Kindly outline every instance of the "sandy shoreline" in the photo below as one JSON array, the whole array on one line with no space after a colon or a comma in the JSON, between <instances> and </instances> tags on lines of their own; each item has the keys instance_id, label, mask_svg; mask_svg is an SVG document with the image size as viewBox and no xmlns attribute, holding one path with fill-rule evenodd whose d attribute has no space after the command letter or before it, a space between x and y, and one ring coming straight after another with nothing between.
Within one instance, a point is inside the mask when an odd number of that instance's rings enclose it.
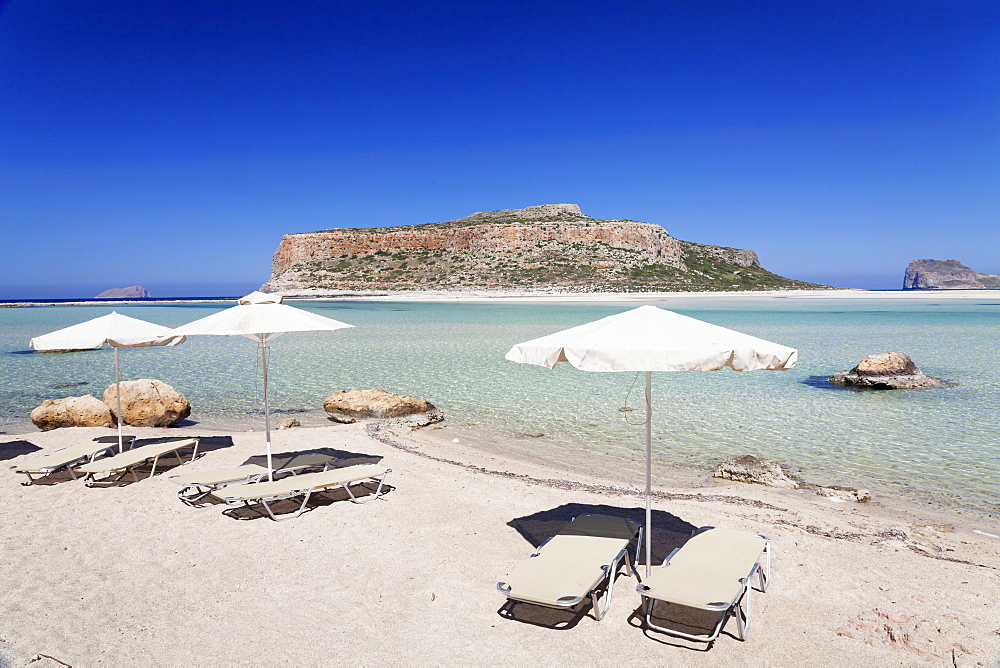
<instances>
[{"instance_id":1,"label":"sandy shoreline","mask_svg":"<svg viewBox=\"0 0 1000 668\"><path fill-rule=\"evenodd\" d=\"M76 480L22 487L23 477L7 471L0 477L1 569L0 658L18 667L43 654L72 665L317 664L348 652L363 663L468 665L559 664L801 664L804 656L821 665L998 665L1000 640L994 597L1000 588L1000 540L957 522L900 514L883 506L833 502L814 495L729 483L675 490L659 476L654 504L655 560L683 541L690 526L716 525L769 534L774 544L774 580L767 594L754 596L754 626L746 643L733 639L731 624L710 650L639 629L634 577L619 577L611 612L599 623L588 614L563 631L546 627L571 615L520 605L511 619L503 617L495 582L575 513L606 512L641 518L640 480L623 479L600 464L591 471L567 471L450 439L448 430L374 431L359 424L296 429L274 433L276 452L318 450L377 459L393 470L384 499L360 507L333 493L291 522L236 518L216 504L193 509L178 502L168 473L122 487L88 488ZM262 450L263 434L211 432L195 425L168 434L204 436L209 451L178 471L208 470L242 463ZM0 454L6 467L18 461L8 455L38 448L49 450L113 431L80 428L0 437ZM164 429L133 429L142 438L164 436ZM47 657L30 665L59 665Z\"/></svg>"},{"instance_id":2,"label":"sandy shoreline","mask_svg":"<svg viewBox=\"0 0 1000 668\"><path fill-rule=\"evenodd\" d=\"M889 291L840 288L805 290L727 291L703 292L611 292L507 291L470 290L466 291L331 291L315 290L285 294L286 299L297 301L352 300L371 301L424 301L562 303L645 303L676 299L681 300L705 299L710 300L765 298L786 299L904 299L908 300L943 299L1000 299L1000 290L923 290ZM188 303L227 303L233 300L206 298L202 299L168 299L152 301L118 300L55 302L40 300L28 302L0 302L0 307L126 305L149 305Z\"/></svg>"}]
</instances>

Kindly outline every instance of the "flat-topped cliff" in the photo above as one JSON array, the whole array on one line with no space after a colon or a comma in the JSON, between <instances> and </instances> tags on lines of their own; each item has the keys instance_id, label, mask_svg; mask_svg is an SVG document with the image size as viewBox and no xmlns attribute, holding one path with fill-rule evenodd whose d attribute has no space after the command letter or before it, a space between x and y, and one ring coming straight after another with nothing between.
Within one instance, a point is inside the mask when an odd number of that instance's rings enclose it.
<instances>
[{"instance_id":1,"label":"flat-topped cliff","mask_svg":"<svg viewBox=\"0 0 1000 668\"><path fill-rule=\"evenodd\" d=\"M376 228L344 228L285 235L273 257L271 279L260 289L288 294L332 290L549 289L580 291L721 290L816 286L780 277L761 268L755 251L697 244L673 238L659 225L629 220L598 220L585 215L576 204L550 204L519 209L481 212L448 222Z\"/></svg>"},{"instance_id":2,"label":"flat-topped cliff","mask_svg":"<svg viewBox=\"0 0 1000 668\"><path fill-rule=\"evenodd\" d=\"M904 274L903 289L1000 289L1000 275L984 274L976 272L956 260L946 260L920 259L910 262Z\"/></svg>"}]
</instances>

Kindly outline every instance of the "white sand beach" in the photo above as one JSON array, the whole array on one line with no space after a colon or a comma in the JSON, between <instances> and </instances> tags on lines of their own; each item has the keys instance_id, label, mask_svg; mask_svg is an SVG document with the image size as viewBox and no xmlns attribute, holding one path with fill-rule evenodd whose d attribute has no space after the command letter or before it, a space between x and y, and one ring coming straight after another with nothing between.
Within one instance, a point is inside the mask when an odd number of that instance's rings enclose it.
<instances>
[{"instance_id":1,"label":"white sand beach","mask_svg":"<svg viewBox=\"0 0 1000 668\"><path fill-rule=\"evenodd\" d=\"M557 290L523 291L503 290L480 290L396 291L360 292L312 290L289 293L288 299L299 300L353 299L392 301L526 302L567 302L571 303L610 302L627 304L660 302L665 301L751 299L876 299L919 300L1000 299L1000 290L872 290L841 288L825 289L737 291L605 292L564 292Z\"/></svg>"},{"instance_id":2,"label":"white sand beach","mask_svg":"<svg viewBox=\"0 0 1000 668\"><path fill-rule=\"evenodd\" d=\"M451 428L375 432L359 424L293 429L274 433L275 452L323 451L343 457L342 463L372 458L392 469L384 498L365 505L351 504L342 492L319 496L303 516L281 523L211 502L192 508L178 501L170 470L137 483L93 489L65 476L24 487L25 477L6 470L29 450L52 450L114 431L100 428L75 428L0 437L4 471L0 478L0 664L13 666L166 665L314 665L348 661L362 664L509 665L928 665L997 666L1000 659L1000 623L996 602L1000 581L1000 527L892 510L881 504L836 503L815 495L734 483L715 483L702 489L670 488L668 471L658 471L654 509L654 560L683 543L691 527L710 525L764 533L773 543L772 583L766 594L754 593L750 638L737 641L733 620L711 647L642 631L636 577L620 575L606 619L519 604L506 616L496 582L574 515L596 511L642 519L641 480L622 477L602 459L589 471L562 471L453 440ZM204 454L176 472L226 468L263 453L263 433L212 433L196 426L174 429L127 429L139 437L202 436Z\"/></svg>"}]
</instances>

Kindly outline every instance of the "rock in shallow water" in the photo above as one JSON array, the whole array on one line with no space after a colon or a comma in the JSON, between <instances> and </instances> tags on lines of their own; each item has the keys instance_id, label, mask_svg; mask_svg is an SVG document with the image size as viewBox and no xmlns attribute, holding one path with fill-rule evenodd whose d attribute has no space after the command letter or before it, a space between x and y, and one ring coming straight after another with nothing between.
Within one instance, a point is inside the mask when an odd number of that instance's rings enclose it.
<instances>
[{"instance_id":1,"label":"rock in shallow water","mask_svg":"<svg viewBox=\"0 0 1000 668\"><path fill-rule=\"evenodd\" d=\"M191 411L191 406L187 399L168 384L154 379L141 379L121 382L121 404L123 424L151 427L166 427L175 425L188 417ZM116 387L113 383L105 391L103 396L104 402L114 415L117 410Z\"/></svg>"},{"instance_id":2,"label":"rock in shallow water","mask_svg":"<svg viewBox=\"0 0 1000 668\"><path fill-rule=\"evenodd\" d=\"M396 395L380 389L339 391L326 398L324 402L324 409L335 422L352 423L360 419L381 419L408 426L423 426L442 421L444 417L443 413L432 404L425 400L404 395Z\"/></svg>"},{"instance_id":3,"label":"rock in shallow water","mask_svg":"<svg viewBox=\"0 0 1000 668\"><path fill-rule=\"evenodd\" d=\"M791 489L797 488L798 484L786 475L781 466L777 463L750 455L744 455L728 459L721 464L713 476L740 482L744 482Z\"/></svg>"},{"instance_id":4,"label":"rock in shallow water","mask_svg":"<svg viewBox=\"0 0 1000 668\"><path fill-rule=\"evenodd\" d=\"M944 384L941 380L923 375L908 355L897 352L888 352L880 354L870 355L849 371L838 372L827 378L831 383L878 389L918 389L939 387Z\"/></svg>"},{"instance_id":5,"label":"rock in shallow water","mask_svg":"<svg viewBox=\"0 0 1000 668\"><path fill-rule=\"evenodd\" d=\"M47 431L63 427L88 427L92 426L107 427L114 426L112 414L105 404L92 395L88 394L80 397L69 397L52 400L47 400L30 412L30 419L40 430Z\"/></svg>"},{"instance_id":6,"label":"rock in shallow water","mask_svg":"<svg viewBox=\"0 0 1000 668\"><path fill-rule=\"evenodd\" d=\"M839 499L861 503L867 503L872 499L870 491L866 489L862 489L838 486L822 486L817 488L816 493L820 496Z\"/></svg>"}]
</instances>

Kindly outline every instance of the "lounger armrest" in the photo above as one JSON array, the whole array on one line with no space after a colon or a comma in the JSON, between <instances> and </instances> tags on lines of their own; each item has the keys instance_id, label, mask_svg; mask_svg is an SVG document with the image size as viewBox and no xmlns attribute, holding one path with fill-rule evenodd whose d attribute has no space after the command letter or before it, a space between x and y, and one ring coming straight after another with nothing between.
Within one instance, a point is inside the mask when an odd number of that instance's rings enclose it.
<instances>
[{"instance_id":1,"label":"lounger armrest","mask_svg":"<svg viewBox=\"0 0 1000 668\"><path fill-rule=\"evenodd\" d=\"M542 548L554 538L550 536L550 537L545 539L536 549L529 557L536 557L539 555Z\"/></svg>"}]
</instances>

